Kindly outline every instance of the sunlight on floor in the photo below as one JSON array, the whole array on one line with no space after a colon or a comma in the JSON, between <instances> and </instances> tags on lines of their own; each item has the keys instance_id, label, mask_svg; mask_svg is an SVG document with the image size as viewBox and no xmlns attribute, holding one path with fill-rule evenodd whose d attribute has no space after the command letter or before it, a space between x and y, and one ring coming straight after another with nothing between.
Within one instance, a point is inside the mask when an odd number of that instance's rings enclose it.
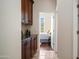
<instances>
[{"instance_id":1,"label":"sunlight on floor","mask_svg":"<svg viewBox=\"0 0 79 59\"><path fill-rule=\"evenodd\" d=\"M40 48L40 53L37 52L33 59L58 59L57 56L57 55L54 51L50 49L51 50Z\"/></svg>"}]
</instances>

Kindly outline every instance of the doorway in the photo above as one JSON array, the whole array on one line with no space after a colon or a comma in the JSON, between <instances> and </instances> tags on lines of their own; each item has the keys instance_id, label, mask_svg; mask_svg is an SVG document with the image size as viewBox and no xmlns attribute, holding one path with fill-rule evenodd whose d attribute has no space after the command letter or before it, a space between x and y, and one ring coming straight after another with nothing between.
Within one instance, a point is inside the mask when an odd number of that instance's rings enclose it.
<instances>
[{"instance_id":1,"label":"doorway","mask_svg":"<svg viewBox=\"0 0 79 59\"><path fill-rule=\"evenodd\" d=\"M39 34L40 44L40 48L50 50L56 51L56 46L57 48L56 43L56 22L55 15L52 11L52 13L40 12L39 15Z\"/></svg>"}]
</instances>

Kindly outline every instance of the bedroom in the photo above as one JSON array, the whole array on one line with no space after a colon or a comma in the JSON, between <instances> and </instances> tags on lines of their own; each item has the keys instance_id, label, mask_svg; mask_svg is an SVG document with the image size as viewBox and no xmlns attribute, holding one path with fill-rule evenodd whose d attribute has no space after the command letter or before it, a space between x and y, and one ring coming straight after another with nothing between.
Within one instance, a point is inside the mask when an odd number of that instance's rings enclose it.
<instances>
[{"instance_id":1,"label":"bedroom","mask_svg":"<svg viewBox=\"0 0 79 59\"><path fill-rule=\"evenodd\" d=\"M40 48L45 48L55 50L56 40L55 35L56 37L55 32L55 24L56 26L55 21L55 15L52 11L52 13L40 12L39 15L39 34L40 38L39 36L40 40Z\"/></svg>"}]
</instances>

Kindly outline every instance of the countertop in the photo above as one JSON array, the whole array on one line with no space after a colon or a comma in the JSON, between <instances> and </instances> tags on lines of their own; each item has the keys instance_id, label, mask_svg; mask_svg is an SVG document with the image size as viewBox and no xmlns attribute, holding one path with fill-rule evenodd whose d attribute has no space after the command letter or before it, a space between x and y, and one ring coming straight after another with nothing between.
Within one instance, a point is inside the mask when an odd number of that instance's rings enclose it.
<instances>
[{"instance_id":1,"label":"countertop","mask_svg":"<svg viewBox=\"0 0 79 59\"><path fill-rule=\"evenodd\" d=\"M22 44L28 44L26 43L30 42L31 39L38 36L36 35L38 34L32 34L31 36L22 40Z\"/></svg>"}]
</instances>

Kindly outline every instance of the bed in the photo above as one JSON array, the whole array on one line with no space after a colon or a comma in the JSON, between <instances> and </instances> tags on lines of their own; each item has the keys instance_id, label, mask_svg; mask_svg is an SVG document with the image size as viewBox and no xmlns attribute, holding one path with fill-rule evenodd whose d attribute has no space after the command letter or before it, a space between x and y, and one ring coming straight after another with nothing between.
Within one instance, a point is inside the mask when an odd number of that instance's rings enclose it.
<instances>
[{"instance_id":1,"label":"bed","mask_svg":"<svg viewBox=\"0 0 79 59\"><path fill-rule=\"evenodd\" d=\"M49 40L48 41L49 37L48 33L40 33L40 42L43 43L47 43Z\"/></svg>"}]
</instances>

